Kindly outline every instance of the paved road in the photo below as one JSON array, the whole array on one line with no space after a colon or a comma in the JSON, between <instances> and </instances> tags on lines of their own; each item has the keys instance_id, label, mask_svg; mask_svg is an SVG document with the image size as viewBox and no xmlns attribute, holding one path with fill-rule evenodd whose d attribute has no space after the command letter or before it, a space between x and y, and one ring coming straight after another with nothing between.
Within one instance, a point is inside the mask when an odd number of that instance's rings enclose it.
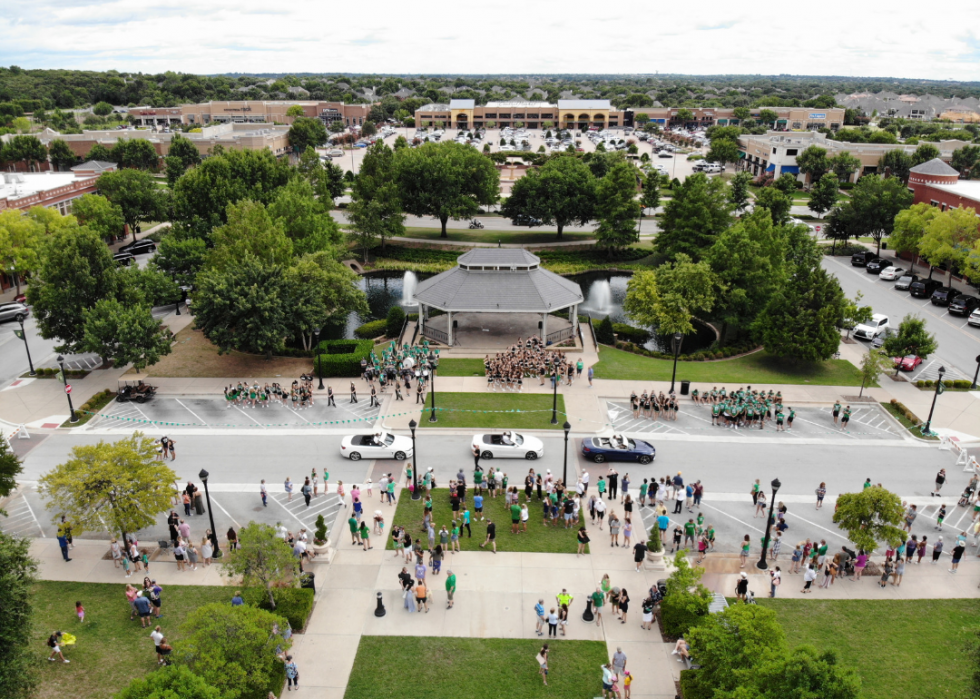
<instances>
[{"instance_id":1,"label":"paved road","mask_svg":"<svg viewBox=\"0 0 980 699\"><path fill-rule=\"evenodd\" d=\"M948 378L972 378L977 365L976 358L980 353L980 329L968 326L965 318L949 315L945 307L933 306L928 299L915 299L907 292L895 290L894 282L880 281L877 275L869 274L863 268L851 267L849 258L836 258L824 257L824 268L836 275L846 295L852 298L859 289L864 295L863 302L872 306L875 312L889 315L891 325L896 328L906 314L917 314L925 319L929 331L935 335L939 345L938 353L930 357L931 367L928 362L922 369L923 375L914 374L912 378L935 378L939 364L946 366ZM899 260L898 264L908 268L908 263Z\"/></svg>"}]
</instances>

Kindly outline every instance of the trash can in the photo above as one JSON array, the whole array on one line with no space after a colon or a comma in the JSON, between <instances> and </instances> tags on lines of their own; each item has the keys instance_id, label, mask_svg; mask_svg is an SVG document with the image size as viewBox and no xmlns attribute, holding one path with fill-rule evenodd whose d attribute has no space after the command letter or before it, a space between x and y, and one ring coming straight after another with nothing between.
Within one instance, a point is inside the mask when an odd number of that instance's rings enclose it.
<instances>
[{"instance_id":1,"label":"trash can","mask_svg":"<svg viewBox=\"0 0 980 699\"><path fill-rule=\"evenodd\" d=\"M682 380L680 383L681 388L680 389L680 394L685 396L689 394L690 386L690 381L686 380Z\"/></svg>"},{"instance_id":2,"label":"trash can","mask_svg":"<svg viewBox=\"0 0 980 699\"><path fill-rule=\"evenodd\" d=\"M300 576L300 584L301 588L315 590L315 573L305 573Z\"/></svg>"},{"instance_id":3,"label":"trash can","mask_svg":"<svg viewBox=\"0 0 980 699\"><path fill-rule=\"evenodd\" d=\"M195 510L197 515L201 515L205 514L204 498L200 492L195 494L194 502Z\"/></svg>"}]
</instances>

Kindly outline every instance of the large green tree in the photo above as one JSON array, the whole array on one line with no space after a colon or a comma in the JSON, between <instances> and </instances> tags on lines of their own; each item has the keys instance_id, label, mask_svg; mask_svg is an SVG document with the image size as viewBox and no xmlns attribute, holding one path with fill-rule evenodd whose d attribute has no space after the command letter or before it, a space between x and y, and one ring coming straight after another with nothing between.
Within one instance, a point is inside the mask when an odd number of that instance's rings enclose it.
<instances>
[{"instance_id":1,"label":"large green tree","mask_svg":"<svg viewBox=\"0 0 980 699\"><path fill-rule=\"evenodd\" d=\"M210 684L207 680L191 671L187 666L170 664L159 668L143 677L133 679L130 685L115 695L115 699L222 699L223 695L219 688Z\"/></svg>"},{"instance_id":2,"label":"large green tree","mask_svg":"<svg viewBox=\"0 0 980 699\"><path fill-rule=\"evenodd\" d=\"M293 245L279 222L273 220L265 206L261 203L248 200L244 200L229 205L226 224L213 230L211 237L213 247L208 255L206 264L211 268L221 271L226 271L241 264L246 258L253 258L268 266L289 264L293 256Z\"/></svg>"},{"instance_id":3,"label":"large green tree","mask_svg":"<svg viewBox=\"0 0 980 699\"><path fill-rule=\"evenodd\" d=\"M48 155L51 162L55 169L59 171L67 170L75 165L79 162L78 158L63 139L54 139L48 147Z\"/></svg>"},{"instance_id":4,"label":"large green tree","mask_svg":"<svg viewBox=\"0 0 980 699\"><path fill-rule=\"evenodd\" d=\"M912 156L912 161L913 167L917 165L921 164L940 157L940 151L938 147L931 143L923 143L918 145Z\"/></svg>"},{"instance_id":5,"label":"large green tree","mask_svg":"<svg viewBox=\"0 0 980 699\"><path fill-rule=\"evenodd\" d=\"M863 696L861 679L853 669L841 666L833 650L817 651L813 646L803 645L795 648L787 654L782 654L754 664L750 673L741 679L740 685L730 692L719 692L714 695L717 699L783 699L790 697L801 699L859 699Z\"/></svg>"},{"instance_id":6,"label":"large green tree","mask_svg":"<svg viewBox=\"0 0 980 699\"><path fill-rule=\"evenodd\" d=\"M900 323L896 333L885 340L883 348L886 353L893 357L903 357L909 355L917 355L925 360L939 348L934 335L928 332L925 321L917 315L907 314Z\"/></svg>"},{"instance_id":7,"label":"large green tree","mask_svg":"<svg viewBox=\"0 0 980 699\"><path fill-rule=\"evenodd\" d=\"M597 184L596 191L595 217L598 222L595 232L596 244L610 251L627 247L639 240L638 222L641 208L636 198L637 182L637 170L632 164L622 161L615 164Z\"/></svg>"},{"instance_id":8,"label":"large green tree","mask_svg":"<svg viewBox=\"0 0 980 699\"><path fill-rule=\"evenodd\" d=\"M941 213L938 208L922 201L900 212L896 215L890 241L892 249L899 253L913 254L913 260L920 255L920 245L929 223Z\"/></svg>"},{"instance_id":9,"label":"large green tree","mask_svg":"<svg viewBox=\"0 0 980 699\"><path fill-rule=\"evenodd\" d=\"M816 182L831 168L831 164L827 155L828 151L824 148L812 144L796 156L796 161L800 171L808 176L809 182Z\"/></svg>"},{"instance_id":10,"label":"large green tree","mask_svg":"<svg viewBox=\"0 0 980 699\"><path fill-rule=\"evenodd\" d=\"M117 171L105 173L99 177L97 184L99 191L112 203L119 207L125 221L133 235L134 241L143 221L158 220L166 216L167 204L166 195L157 188L154 178L150 173L135 169L125 169Z\"/></svg>"},{"instance_id":11,"label":"large green tree","mask_svg":"<svg viewBox=\"0 0 980 699\"><path fill-rule=\"evenodd\" d=\"M0 431L0 498L6 498L17 486L17 478L22 471L22 465L18 456L12 449Z\"/></svg>"},{"instance_id":12,"label":"large green tree","mask_svg":"<svg viewBox=\"0 0 980 699\"><path fill-rule=\"evenodd\" d=\"M870 553L876 550L882 541L890 548L895 548L906 541L907 535L902 526L904 519L905 508L900 497L880 486L871 486L852 493L842 493L838 497L832 521L841 529L846 532L848 537L858 548Z\"/></svg>"},{"instance_id":13,"label":"large green tree","mask_svg":"<svg viewBox=\"0 0 980 699\"><path fill-rule=\"evenodd\" d=\"M712 138L710 144L710 148L705 157L709 161L718 163L722 165L737 163L740 157L740 153L737 142L733 140L725 139Z\"/></svg>"},{"instance_id":14,"label":"large green tree","mask_svg":"<svg viewBox=\"0 0 980 699\"><path fill-rule=\"evenodd\" d=\"M861 179L851 193L851 197L839 207L857 235L872 237L876 243L879 254L882 238L891 234L894 227L895 217L903 210L908 208L912 203L913 195L902 182L895 178L883 178L875 176L869 176Z\"/></svg>"},{"instance_id":15,"label":"large green tree","mask_svg":"<svg viewBox=\"0 0 980 699\"><path fill-rule=\"evenodd\" d=\"M928 223L919 245L920 253L933 267L946 265L948 273L948 283L952 284L952 271L954 266L965 267L971 250L980 240L978 233L976 211L972 208L956 208L941 212Z\"/></svg>"},{"instance_id":16,"label":"large green tree","mask_svg":"<svg viewBox=\"0 0 980 699\"><path fill-rule=\"evenodd\" d=\"M886 176L890 176L898 178L904 182L908 180L910 170L914 163L911 155L902 150L896 149L888 151L879 158L878 169L880 174ZM859 183L864 180L869 178L862 178Z\"/></svg>"},{"instance_id":17,"label":"large green tree","mask_svg":"<svg viewBox=\"0 0 980 699\"><path fill-rule=\"evenodd\" d=\"M0 600L3 612L0 616L0 695L7 699L30 699L35 696L39 660L33 647L37 640L33 629L34 615L33 603L36 597L37 561L30 556L31 539L14 537L0 530Z\"/></svg>"},{"instance_id":18,"label":"large green tree","mask_svg":"<svg viewBox=\"0 0 980 699\"><path fill-rule=\"evenodd\" d=\"M84 312L85 321L83 349L97 354L107 362L112 362L117 368L131 364L139 372L152 365L171 352L171 342L160 321L154 318L148 304L124 305L114 298L107 298L97 302L94 307Z\"/></svg>"},{"instance_id":19,"label":"large green tree","mask_svg":"<svg viewBox=\"0 0 980 699\"><path fill-rule=\"evenodd\" d=\"M479 211L479 207L496 203L499 197L499 174L491 161L470 146L450 142L428 143L417 148L400 150L395 155L395 169L399 184L401 203L405 212L418 216L434 216L440 220L442 238L448 237L446 226L449 219L457 220L471 217Z\"/></svg>"},{"instance_id":20,"label":"large green tree","mask_svg":"<svg viewBox=\"0 0 980 699\"><path fill-rule=\"evenodd\" d=\"M16 294L20 293L20 276L32 273L38 269L41 263L44 240L46 234L45 227L31 216L25 216L20 210L8 209L0 213L0 265L12 275L16 288Z\"/></svg>"},{"instance_id":21,"label":"large green tree","mask_svg":"<svg viewBox=\"0 0 980 699\"><path fill-rule=\"evenodd\" d=\"M833 172L824 174L811 189L811 196L808 204L808 208L819 216L823 216L827 212L833 209L839 197L839 181L837 176Z\"/></svg>"},{"instance_id":22,"label":"large green tree","mask_svg":"<svg viewBox=\"0 0 980 699\"><path fill-rule=\"evenodd\" d=\"M346 187L344 180L344 171L339 167L329 162L324 163L312 147L308 147L300 157L298 172L311 186L317 199L325 206L329 208L333 208L333 200L343 195Z\"/></svg>"},{"instance_id":23,"label":"large green tree","mask_svg":"<svg viewBox=\"0 0 980 699\"><path fill-rule=\"evenodd\" d=\"M519 215L532 216L541 220L545 225L557 225L557 238L561 239L564 228L573 223L584 225L595 216L596 198L596 181L589 167L580 159L571 155L560 155L547 161L539 168L532 169L515 183L510 194L501 207L501 213L509 219Z\"/></svg>"},{"instance_id":24,"label":"large green tree","mask_svg":"<svg viewBox=\"0 0 980 699\"><path fill-rule=\"evenodd\" d=\"M167 156L165 160L167 180L171 190L175 185L177 180L190 168L197 165L201 162L200 152L191 140L179 134L175 134L170 142Z\"/></svg>"},{"instance_id":25,"label":"large green tree","mask_svg":"<svg viewBox=\"0 0 980 699\"><path fill-rule=\"evenodd\" d=\"M852 174L860 169L862 164L860 160L846 151L842 151L829 159L830 168L837 177L840 182L849 182Z\"/></svg>"},{"instance_id":26,"label":"large green tree","mask_svg":"<svg viewBox=\"0 0 980 699\"><path fill-rule=\"evenodd\" d=\"M962 178L967 179L976 179L980 174L980 145L970 145L954 150L952 154L951 166L960 172Z\"/></svg>"},{"instance_id":27,"label":"large green tree","mask_svg":"<svg viewBox=\"0 0 980 699\"><path fill-rule=\"evenodd\" d=\"M159 157L153 145L147 139L132 139L120 140L112 150L112 155L119 166L123 168L133 168L143 170L155 170L159 163Z\"/></svg>"},{"instance_id":28,"label":"large green tree","mask_svg":"<svg viewBox=\"0 0 980 699\"><path fill-rule=\"evenodd\" d=\"M109 238L123 234L126 221L121 208L102 195L86 194L72 201L72 214L81 226L84 226L94 231L104 238Z\"/></svg>"},{"instance_id":29,"label":"large green tree","mask_svg":"<svg viewBox=\"0 0 980 699\"><path fill-rule=\"evenodd\" d=\"M358 286L359 276L326 252L321 251L300 257L286 272L288 298L286 323L290 335L299 338L304 348L311 349L314 329L321 327L330 320L341 320L353 311L366 316L369 312L365 294Z\"/></svg>"},{"instance_id":30,"label":"large green tree","mask_svg":"<svg viewBox=\"0 0 980 699\"><path fill-rule=\"evenodd\" d=\"M44 145L37 137L29 135L15 135L0 148L0 162L15 163L24 163L28 170L36 170L41 162L47 162L48 152Z\"/></svg>"},{"instance_id":31,"label":"large green tree","mask_svg":"<svg viewBox=\"0 0 980 699\"><path fill-rule=\"evenodd\" d=\"M151 264L172 277L180 284L191 285L197 273L205 263L207 254L207 244L205 240L197 236L183 226L178 224L172 227L169 233L162 238L156 253L151 260Z\"/></svg>"},{"instance_id":32,"label":"large green tree","mask_svg":"<svg viewBox=\"0 0 980 699\"><path fill-rule=\"evenodd\" d=\"M317 118L296 117L293 122L288 133L288 138L290 145L296 153L303 153L307 147L319 147L327 142L327 132L324 123Z\"/></svg>"},{"instance_id":33,"label":"large green tree","mask_svg":"<svg viewBox=\"0 0 980 699\"><path fill-rule=\"evenodd\" d=\"M268 214L275 223L280 226L287 237L292 241L294 254L311 253L325 251L339 255L344 233L330 214L331 198L316 197L312 183L301 177L295 177L278 191L275 197L268 207Z\"/></svg>"},{"instance_id":34,"label":"large green tree","mask_svg":"<svg viewBox=\"0 0 980 699\"><path fill-rule=\"evenodd\" d=\"M379 139L366 153L356 180L352 187L352 200L348 208L348 215L352 226L351 237L356 246L360 248L365 261L376 240L380 242L383 253L387 239L403 235L405 231L398 180L394 162L395 153Z\"/></svg>"},{"instance_id":35,"label":"large green tree","mask_svg":"<svg viewBox=\"0 0 980 699\"><path fill-rule=\"evenodd\" d=\"M747 209L751 198L749 187L752 181L752 177L750 173L746 172L739 172L733 176L729 182L728 201L731 206L733 211L738 215Z\"/></svg>"},{"instance_id":36,"label":"large green tree","mask_svg":"<svg viewBox=\"0 0 980 699\"><path fill-rule=\"evenodd\" d=\"M275 610L276 604L273 592L276 588L290 585L294 583L298 569L297 563L292 551L277 534L276 529L269 525L252 521L238 531L239 545L222 560L223 572L230 577L241 580L245 586L263 588L268 596L270 606Z\"/></svg>"},{"instance_id":37,"label":"large green tree","mask_svg":"<svg viewBox=\"0 0 980 699\"><path fill-rule=\"evenodd\" d=\"M708 178L704 173L696 173L686 178L680 186L672 189L673 197L665 204L659 232L654 242L654 247L659 254L667 259L673 259L680 253L686 254L695 261L700 259L706 250L711 247L719 234L729 227L732 221L725 182L719 178Z\"/></svg>"},{"instance_id":38,"label":"large green tree","mask_svg":"<svg viewBox=\"0 0 980 699\"><path fill-rule=\"evenodd\" d=\"M773 186L763 188L756 196L754 205L756 210L766 210L770 215L774 224L778 226L786 224L789 220L789 216L792 205L792 199L777 187Z\"/></svg>"},{"instance_id":39,"label":"large green tree","mask_svg":"<svg viewBox=\"0 0 980 699\"><path fill-rule=\"evenodd\" d=\"M156 442L139 432L110 444L101 440L96 444L73 446L69 459L39 478L39 490L48 500L46 507L57 515L64 515L71 521L75 535L90 531L101 531L112 535L132 533L155 524L157 516L167 511L171 506L176 475L169 467L156 459Z\"/></svg>"}]
</instances>

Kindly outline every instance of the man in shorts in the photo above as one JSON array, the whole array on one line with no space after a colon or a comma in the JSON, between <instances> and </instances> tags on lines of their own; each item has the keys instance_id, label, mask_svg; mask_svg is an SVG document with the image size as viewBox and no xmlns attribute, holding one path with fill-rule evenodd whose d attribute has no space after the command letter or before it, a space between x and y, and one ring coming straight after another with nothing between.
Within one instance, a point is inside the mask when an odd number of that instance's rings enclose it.
<instances>
[{"instance_id":1,"label":"man in shorts","mask_svg":"<svg viewBox=\"0 0 980 699\"><path fill-rule=\"evenodd\" d=\"M537 619L536 620L536 633L539 637L543 635L543 629L546 622L545 612L545 608L543 604L543 598L538 601L534 608Z\"/></svg>"},{"instance_id":2,"label":"man in shorts","mask_svg":"<svg viewBox=\"0 0 980 699\"><path fill-rule=\"evenodd\" d=\"M496 553L495 532L495 525L492 520L487 522L487 537L485 541L481 544L481 548L485 548L487 544L491 544L493 552Z\"/></svg>"},{"instance_id":3,"label":"man in shorts","mask_svg":"<svg viewBox=\"0 0 980 699\"><path fill-rule=\"evenodd\" d=\"M574 503L571 499L566 497L563 504L563 511L565 526L565 528L569 528L573 525L574 511Z\"/></svg>"},{"instance_id":4,"label":"man in shorts","mask_svg":"<svg viewBox=\"0 0 980 699\"><path fill-rule=\"evenodd\" d=\"M141 622L141 626L144 628L148 627L150 623L151 611L151 602L144 596L142 591L139 591L135 600L134 601L134 605Z\"/></svg>"},{"instance_id":5,"label":"man in shorts","mask_svg":"<svg viewBox=\"0 0 980 699\"><path fill-rule=\"evenodd\" d=\"M516 534L519 533L519 529L521 516L521 509L519 504L515 503L510 506L510 510L512 522L512 534Z\"/></svg>"},{"instance_id":6,"label":"man in shorts","mask_svg":"<svg viewBox=\"0 0 980 699\"><path fill-rule=\"evenodd\" d=\"M485 519L483 515L483 496L479 494L475 494L473 500L475 516L479 518L481 521Z\"/></svg>"},{"instance_id":7,"label":"man in shorts","mask_svg":"<svg viewBox=\"0 0 980 699\"><path fill-rule=\"evenodd\" d=\"M592 603L597 626L599 626L601 621L601 609L604 603L604 595L601 589L597 587L595 592L591 596Z\"/></svg>"},{"instance_id":8,"label":"man in shorts","mask_svg":"<svg viewBox=\"0 0 980 699\"><path fill-rule=\"evenodd\" d=\"M448 569L445 584L448 600L447 609L451 609L454 604L454 594L456 590L456 577L452 571Z\"/></svg>"}]
</instances>

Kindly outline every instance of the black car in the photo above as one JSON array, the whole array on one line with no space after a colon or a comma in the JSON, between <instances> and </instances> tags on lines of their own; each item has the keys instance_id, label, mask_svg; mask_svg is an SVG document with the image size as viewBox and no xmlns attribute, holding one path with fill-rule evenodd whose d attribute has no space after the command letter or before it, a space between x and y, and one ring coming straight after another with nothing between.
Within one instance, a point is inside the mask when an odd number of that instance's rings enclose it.
<instances>
[{"instance_id":1,"label":"black car","mask_svg":"<svg viewBox=\"0 0 980 699\"><path fill-rule=\"evenodd\" d=\"M910 293L913 297L920 298L930 298L933 292L943 286L940 280L921 279L911 284L910 289Z\"/></svg>"},{"instance_id":2,"label":"black car","mask_svg":"<svg viewBox=\"0 0 980 699\"><path fill-rule=\"evenodd\" d=\"M119 248L119 253L129 253L133 255L143 254L153 252L156 250L156 245L152 240L144 239L130 243Z\"/></svg>"},{"instance_id":3,"label":"black car","mask_svg":"<svg viewBox=\"0 0 980 699\"><path fill-rule=\"evenodd\" d=\"M512 225L533 227L542 225L542 221L534 217L527 215L519 214L512 219Z\"/></svg>"},{"instance_id":4,"label":"black car","mask_svg":"<svg viewBox=\"0 0 980 699\"><path fill-rule=\"evenodd\" d=\"M134 254L127 252L121 252L113 255L113 258L116 263L121 266L128 266L132 264L135 260Z\"/></svg>"},{"instance_id":5,"label":"black car","mask_svg":"<svg viewBox=\"0 0 980 699\"><path fill-rule=\"evenodd\" d=\"M914 274L906 274L897 280L894 289L906 291L910 289L911 285L920 279L918 275Z\"/></svg>"},{"instance_id":6,"label":"black car","mask_svg":"<svg viewBox=\"0 0 980 699\"><path fill-rule=\"evenodd\" d=\"M961 293L951 287L941 286L935 290L931 295L931 304L939 306L947 306Z\"/></svg>"},{"instance_id":7,"label":"black car","mask_svg":"<svg viewBox=\"0 0 980 699\"><path fill-rule=\"evenodd\" d=\"M890 262L883 258L878 257L866 263L866 272L876 274L880 274L885 269L891 266Z\"/></svg>"},{"instance_id":8,"label":"black car","mask_svg":"<svg viewBox=\"0 0 980 699\"><path fill-rule=\"evenodd\" d=\"M977 297L960 294L956 296L953 300L949 302L948 310L950 314L967 316L971 314L974 309L980 307L980 301Z\"/></svg>"},{"instance_id":9,"label":"black car","mask_svg":"<svg viewBox=\"0 0 980 699\"><path fill-rule=\"evenodd\" d=\"M851 262L853 266L865 266L870 262L878 258L877 254L871 251L863 251L852 254L852 260Z\"/></svg>"}]
</instances>

